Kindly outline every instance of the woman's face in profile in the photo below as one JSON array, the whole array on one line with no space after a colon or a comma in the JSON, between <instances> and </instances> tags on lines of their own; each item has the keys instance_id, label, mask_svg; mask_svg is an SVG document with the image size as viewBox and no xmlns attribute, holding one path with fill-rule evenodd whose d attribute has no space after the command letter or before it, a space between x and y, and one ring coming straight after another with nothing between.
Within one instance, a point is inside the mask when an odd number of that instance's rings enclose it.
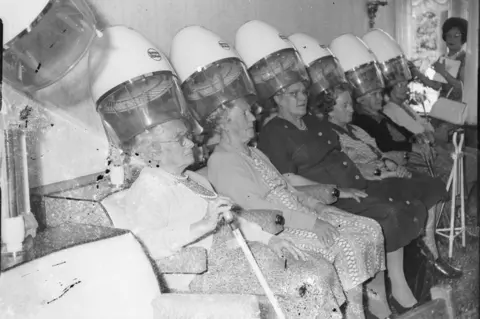
<instances>
[{"instance_id":1,"label":"woman's face in profile","mask_svg":"<svg viewBox=\"0 0 480 319\"><path fill-rule=\"evenodd\" d=\"M405 101L409 98L410 94L410 89L407 82L405 80L394 85L391 94L393 96L397 99L401 101Z\"/></svg>"},{"instance_id":2,"label":"woman's face in profile","mask_svg":"<svg viewBox=\"0 0 480 319\"><path fill-rule=\"evenodd\" d=\"M241 141L245 143L249 142L255 135L255 130L254 125L256 118L251 112L251 108L249 103L243 99L236 99L235 102L235 106L228 110L228 120L225 125L228 131Z\"/></svg>"},{"instance_id":3,"label":"woman's face in profile","mask_svg":"<svg viewBox=\"0 0 480 319\"><path fill-rule=\"evenodd\" d=\"M462 43L462 35L459 28L455 27L454 27L449 30L449 31L445 33L445 41L447 46L449 50L457 51L461 50L463 44Z\"/></svg>"},{"instance_id":4,"label":"woman's face in profile","mask_svg":"<svg viewBox=\"0 0 480 319\"><path fill-rule=\"evenodd\" d=\"M152 150L158 150L157 158L161 160L161 162L166 164L180 167L184 166L185 167L194 163L194 158L193 149L194 145L191 133L182 120L173 120L160 125L161 129L153 137L151 145Z\"/></svg>"},{"instance_id":5,"label":"woman's face in profile","mask_svg":"<svg viewBox=\"0 0 480 319\"><path fill-rule=\"evenodd\" d=\"M330 118L334 120L340 124L347 124L351 122L353 114L354 113L352 100L349 92L343 92L337 96L336 103L332 110L329 114Z\"/></svg>"},{"instance_id":6,"label":"woman's face in profile","mask_svg":"<svg viewBox=\"0 0 480 319\"><path fill-rule=\"evenodd\" d=\"M374 112L378 112L382 110L383 108L383 98L381 90L379 90L368 93L357 100L362 106L363 107L368 109Z\"/></svg>"}]
</instances>

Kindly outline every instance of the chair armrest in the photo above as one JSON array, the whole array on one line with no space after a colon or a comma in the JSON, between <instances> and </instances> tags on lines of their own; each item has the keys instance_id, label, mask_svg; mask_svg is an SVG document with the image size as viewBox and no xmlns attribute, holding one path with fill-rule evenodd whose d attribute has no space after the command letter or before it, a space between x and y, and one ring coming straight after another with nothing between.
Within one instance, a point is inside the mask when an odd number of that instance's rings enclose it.
<instances>
[{"instance_id":1,"label":"chair armrest","mask_svg":"<svg viewBox=\"0 0 480 319\"><path fill-rule=\"evenodd\" d=\"M203 273L207 271L207 252L205 248L199 247L186 247L176 254L168 257L157 259L155 261L157 265L160 272L167 274L199 274Z\"/></svg>"},{"instance_id":2,"label":"chair armrest","mask_svg":"<svg viewBox=\"0 0 480 319\"><path fill-rule=\"evenodd\" d=\"M194 294L168 293L157 296L152 302L154 319L181 318L199 318L197 317L216 319L231 317L240 318L265 318L260 316L260 311L259 302L257 296L241 294Z\"/></svg>"}]
</instances>

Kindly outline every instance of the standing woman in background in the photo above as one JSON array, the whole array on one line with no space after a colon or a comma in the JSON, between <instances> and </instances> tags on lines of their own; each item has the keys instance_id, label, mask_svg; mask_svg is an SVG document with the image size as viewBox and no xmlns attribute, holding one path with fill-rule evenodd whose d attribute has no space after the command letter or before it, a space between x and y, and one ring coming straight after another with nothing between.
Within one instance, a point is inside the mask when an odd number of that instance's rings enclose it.
<instances>
[{"instance_id":1,"label":"standing woman in background","mask_svg":"<svg viewBox=\"0 0 480 319\"><path fill-rule=\"evenodd\" d=\"M437 73L444 77L447 83L443 83L430 79L411 63L409 64L413 75L419 79L423 84L439 91L439 97L447 98L455 101L462 102L463 96L464 75L465 71L466 53L463 49L463 45L467 42L468 21L462 18L456 17L451 17L445 21L442 27L442 38L446 43L448 51L442 58L460 61L460 66L457 75L453 76L446 70L445 61L441 62L441 58L431 66ZM452 131L456 125L433 119L432 123L435 128L436 140L448 141Z\"/></svg>"}]
</instances>

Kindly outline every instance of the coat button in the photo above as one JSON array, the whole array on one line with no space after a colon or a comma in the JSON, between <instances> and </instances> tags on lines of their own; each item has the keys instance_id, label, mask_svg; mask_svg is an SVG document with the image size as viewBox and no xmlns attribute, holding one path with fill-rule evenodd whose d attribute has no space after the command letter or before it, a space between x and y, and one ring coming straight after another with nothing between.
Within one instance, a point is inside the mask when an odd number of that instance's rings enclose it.
<instances>
[{"instance_id":1,"label":"coat button","mask_svg":"<svg viewBox=\"0 0 480 319\"><path fill-rule=\"evenodd\" d=\"M391 198L388 199L390 200L388 201L393 202L393 199Z\"/></svg>"},{"instance_id":2,"label":"coat button","mask_svg":"<svg viewBox=\"0 0 480 319\"><path fill-rule=\"evenodd\" d=\"M348 164L348 163L344 161L342 164L345 166L349 165Z\"/></svg>"},{"instance_id":3,"label":"coat button","mask_svg":"<svg viewBox=\"0 0 480 319\"><path fill-rule=\"evenodd\" d=\"M326 142L329 144L331 144L331 141L329 140Z\"/></svg>"},{"instance_id":4,"label":"coat button","mask_svg":"<svg viewBox=\"0 0 480 319\"><path fill-rule=\"evenodd\" d=\"M319 131L318 136L322 136L323 134L324 133L320 132Z\"/></svg>"},{"instance_id":5,"label":"coat button","mask_svg":"<svg viewBox=\"0 0 480 319\"><path fill-rule=\"evenodd\" d=\"M358 180L360 177L357 175L355 175L355 179Z\"/></svg>"}]
</instances>

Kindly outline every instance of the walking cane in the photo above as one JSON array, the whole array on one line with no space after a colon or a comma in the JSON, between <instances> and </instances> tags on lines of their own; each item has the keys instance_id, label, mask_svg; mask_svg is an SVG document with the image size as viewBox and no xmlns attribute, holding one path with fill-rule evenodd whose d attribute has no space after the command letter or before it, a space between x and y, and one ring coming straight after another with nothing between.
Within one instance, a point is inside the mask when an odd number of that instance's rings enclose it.
<instances>
[{"instance_id":1,"label":"walking cane","mask_svg":"<svg viewBox=\"0 0 480 319\"><path fill-rule=\"evenodd\" d=\"M224 215L224 221L228 224L238 243L245 255L247 260L252 268L252 269L258 280L264 290L266 295L273 307L278 319L284 319L286 318L282 311L278 302L268 284L257 263L240 230L235 222L235 214L231 211Z\"/></svg>"},{"instance_id":2,"label":"walking cane","mask_svg":"<svg viewBox=\"0 0 480 319\"><path fill-rule=\"evenodd\" d=\"M425 162L429 171L429 174L432 176L430 177L435 177L436 175L433 167L433 163L424 155L422 153ZM429 119L424 102L423 98L421 101L421 103L425 119L425 120L429 122ZM426 91L424 89L423 93L424 97L426 95ZM429 146L432 147L430 144L429 142ZM430 149L431 152L429 153L432 153L432 150Z\"/></svg>"},{"instance_id":3,"label":"walking cane","mask_svg":"<svg viewBox=\"0 0 480 319\"><path fill-rule=\"evenodd\" d=\"M422 156L427 166L429 173L432 176L430 177L435 177L436 175L434 169L433 162L432 164L431 158L434 156L426 156L426 155L422 153ZM430 144L428 144L429 146L429 153L432 155L433 152L431 148Z\"/></svg>"}]
</instances>

